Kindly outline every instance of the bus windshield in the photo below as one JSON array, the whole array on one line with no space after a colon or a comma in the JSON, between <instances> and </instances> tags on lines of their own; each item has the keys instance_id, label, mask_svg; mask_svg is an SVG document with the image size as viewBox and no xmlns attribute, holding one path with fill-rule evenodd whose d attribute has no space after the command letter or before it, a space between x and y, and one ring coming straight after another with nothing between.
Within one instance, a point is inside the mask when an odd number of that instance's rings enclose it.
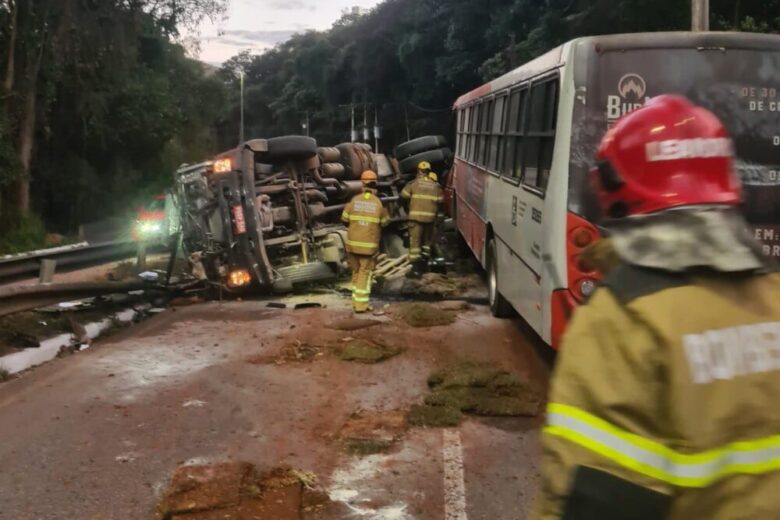
<instances>
[{"instance_id":1,"label":"bus windshield","mask_svg":"<svg viewBox=\"0 0 780 520\"><path fill-rule=\"evenodd\" d=\"M572 136L572 162L569 204L571 209L591 220L597 220L595 205L587 178L599 140L609 126L622 115L641 106L653 96L668 93L683 94L695 103L711 110L722 119L735 142L738 159L737 168L744 185L745 211L758 239L764 241L766 254L780 257L780 130L780 81L777 76L780 65L780 53L753 49L693 48L653 48L593 53L589 62L585 103L576 103Z\"/></svg>"}]
</instances>

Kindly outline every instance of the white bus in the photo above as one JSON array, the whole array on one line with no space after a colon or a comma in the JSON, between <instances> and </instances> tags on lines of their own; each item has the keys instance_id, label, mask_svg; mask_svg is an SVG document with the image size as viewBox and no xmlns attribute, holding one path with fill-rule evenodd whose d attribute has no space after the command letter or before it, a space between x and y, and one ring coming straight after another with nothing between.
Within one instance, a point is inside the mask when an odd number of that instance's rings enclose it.
<instances>
[{"instance_id":1,"label":"white bus","mask_svg":"<svg viewBox=\"0 0 780 520\"><path fill-rule=\"evenodd\" d=\"M608 127L622 115L641 106L653 96L676 92L717 113L724 121L736 143L739 170L745 185L747 216L769 255L780 256L780 36L737 33L651 33L590 37L573 40L491 82L460 97L453 106L457 114L456 158L449 183L454 192L450 208L461 234L488 273L491 308L497 316L507 316L513 307L546 342L556 348L572 310L594 290L599 276L579 259L581 251L598 238L598 215L588 178L598 143Z\"/></svg>"}]
</instances>

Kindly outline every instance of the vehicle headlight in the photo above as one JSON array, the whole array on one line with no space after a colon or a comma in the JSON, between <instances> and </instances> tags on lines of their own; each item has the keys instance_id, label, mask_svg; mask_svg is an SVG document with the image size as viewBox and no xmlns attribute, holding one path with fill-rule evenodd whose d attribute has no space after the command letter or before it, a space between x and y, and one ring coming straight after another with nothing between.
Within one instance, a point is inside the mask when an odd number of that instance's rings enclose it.
<instances>
[{"instance_id":1,"label":"vehicle headlight","mask_svg":"<svg viewBox=\"0 0 780 520\"><path fill-rule=\"evenodd\" d=\"M161 225L157 222L145 221L141 221L138 226L139 232L143 235L149 235L158 234L161 230Z\"/></svg>"}]
</instances>

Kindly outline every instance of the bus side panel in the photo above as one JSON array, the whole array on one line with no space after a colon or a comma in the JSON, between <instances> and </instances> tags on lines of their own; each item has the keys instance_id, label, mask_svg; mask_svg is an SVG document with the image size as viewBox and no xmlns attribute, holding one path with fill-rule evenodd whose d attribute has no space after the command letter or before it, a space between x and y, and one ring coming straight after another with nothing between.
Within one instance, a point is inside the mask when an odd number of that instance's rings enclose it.
<instances>
[{"instance_id":1,"label":"bus side panel","mask_svg":"<svg viewBox=\"0 0 780 520\"><path fill-rule=\"evenodd\" d=\"M486 224L485 203L485 186L487 174L457 158L453 167L456 204L456 218L457 228L472 251L483 266L485 265L485 241L487 228Z\"/></svg>"}]
</instances>

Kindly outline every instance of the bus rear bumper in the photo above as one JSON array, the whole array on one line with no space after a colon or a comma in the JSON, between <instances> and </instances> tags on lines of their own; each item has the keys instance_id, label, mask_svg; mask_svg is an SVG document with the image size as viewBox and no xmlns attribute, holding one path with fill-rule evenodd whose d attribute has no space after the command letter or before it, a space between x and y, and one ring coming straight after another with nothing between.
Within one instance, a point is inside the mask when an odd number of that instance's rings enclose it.
<instances>
[{"instance_id":1,"label":"bus rear bumper","mask_svg":"<svg viewBox=\"0 0 780 520\"><path fill-rule=\"evenodd\" d=\"M551 299L551 345L553 349L558 350L563 334L568 323L572 316L575 309L578 305L577 301L571 291L567 289L553 291Z\"/></svg>"}]
</instances>

